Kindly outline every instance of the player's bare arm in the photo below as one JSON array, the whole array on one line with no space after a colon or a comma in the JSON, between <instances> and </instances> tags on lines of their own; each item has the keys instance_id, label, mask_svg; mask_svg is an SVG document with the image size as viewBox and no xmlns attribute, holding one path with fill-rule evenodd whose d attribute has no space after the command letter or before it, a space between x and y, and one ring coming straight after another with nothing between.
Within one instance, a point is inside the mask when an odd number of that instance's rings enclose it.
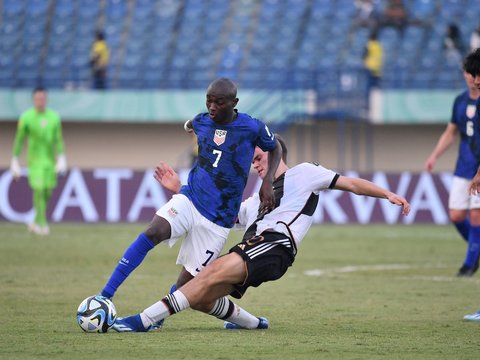
<instances>
[{"instance_id":1,"label":"player's bare arm","mask_svg":"<svg viewBox=\"0 0 480 360\"><path fill-rule=\"evenodd\" d=\"M437 144L431 154L428 158L425 163L425 171L431 172L437 160L450 146L454 141L458 133L458 129L457 125L453 123L449 123L437 142Z\"/></svg>"},{"instance_id":2,"label":"player's bare arm","mask_svg":"<svg viewBox=\"0 0 480 360\"><path fill-rule=\"evenodd\" d=\"M340 176L338 179L334 188L337 189L347 191L354 193L358 195L363 195L380 198L384 198L388 200L393 204L400 206L402 206L402 214L407 216L410 211L410 205L405 198L383 188L367 180L358 178L353 178L344 176Z\"/></svg>"},{"instance_id":3,"label":"player's bare arm","mask_svg":"<svg viewBox=\"0 0 480 360\"><path fill-rule=\"evenodd\" d=\"M276 172L282 156L282 150L280 145L277 140L275 149L268 153L268 171L263 179L261 187L259 193L261 203L259 211L261 213L272 210L275 206L275 198L272 184L274 179L274 176Z\"/></svg>"}]
</instances>

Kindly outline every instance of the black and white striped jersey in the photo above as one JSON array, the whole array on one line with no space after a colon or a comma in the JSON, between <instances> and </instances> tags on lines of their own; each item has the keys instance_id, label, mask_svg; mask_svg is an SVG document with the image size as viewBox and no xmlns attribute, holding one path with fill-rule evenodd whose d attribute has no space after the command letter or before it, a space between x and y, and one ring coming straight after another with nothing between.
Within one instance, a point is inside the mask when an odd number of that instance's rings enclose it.
<instances>
[{"instance_id":1,"label":"black and white striped jersey","mask_svg":"<svg viewBox=\"0 0 480 360\"><path fill-rule=\"evenodd\" d=\"M318 195L320 191L333 188L339 176L337 173L321 166L310 163L302 163L289 169L281 176L274 181L273 185L276 198L276 208L259 219L258 212L260 201L258 193L247 199L242 203L238 217L238 221L240 225L244 225L252 235L258 235L267 230L283 233L292 238L297 245L301 242L313 222L312 216L315 211L318 201ZM253 227L250 226L255 223Z\"/></svg>"}]
</instances>

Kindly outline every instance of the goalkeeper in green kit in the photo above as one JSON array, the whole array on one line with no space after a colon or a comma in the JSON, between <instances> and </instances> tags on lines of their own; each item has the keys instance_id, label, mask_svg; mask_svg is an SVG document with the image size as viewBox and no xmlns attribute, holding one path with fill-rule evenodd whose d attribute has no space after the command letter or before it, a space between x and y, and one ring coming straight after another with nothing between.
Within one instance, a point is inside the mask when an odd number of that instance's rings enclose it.
<instances>
[{"instance_id":1,"label":"goalkeeper in green kit","mask_svg":"<svg viewBox=\"0 0 480 360\"><path fill-rule=\"evenodd\" d=\"M35 218L33 223L29 225L29 230L40 235L49 235L49 229L46 214L48 201L57 183L57 174L65 174L67 167L60 118L56 112L46 107L47 101L47 93L45 89L38 87L33 90L33 102L34 106L23 113L19 120L13 148L13 155L10 169L15 180L19 179L21 175L21 170L18 158L21 152L25 138L28 138L27 162L28 174L28 181L33 193L33 204L35 211Z\"/></svg>"}]
</instances>

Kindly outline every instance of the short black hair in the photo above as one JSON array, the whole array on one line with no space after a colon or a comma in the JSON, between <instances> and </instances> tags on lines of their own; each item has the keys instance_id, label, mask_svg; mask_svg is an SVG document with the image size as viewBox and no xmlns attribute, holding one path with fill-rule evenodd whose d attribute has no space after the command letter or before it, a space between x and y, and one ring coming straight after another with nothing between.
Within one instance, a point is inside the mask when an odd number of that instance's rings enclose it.
<instances>
[{"instance_id":1,"label":"short black hair","mask_svg":"<svg viewBox=\"0 0 480 360\"><path fill-rule=\"evenodd\" d=\"M96 39L99 40L104 40L105 38L104 32L100 30L97 30L95 34Z\"/></svg>"},{"instance_id":2,"label":"short black hair","mask_svg":"<svg viewBox=\"0 0 480 360\"><path fill-rule=\"evenodd\" d=\"M288 150L284 139L277 133L275 133L275 136L279 143L281 147L282 151L282 159L286 164L287 162L287 158Z\"/></svg>"},{"instance_id":3,"label":"short black hair","mask_svg":"<svg viewBox=\"0 0 480 360\"><path fill-rule=\"evenodd\" d=\"M471 52L465 59L463 63L463 70L468 73L474 77L475 77L480 75L480 48L477 48L477 49Z\"/></svg>"},{"instance_id":4,"label":"short black hair","mask_svg":"<svg viewBox=\"0 0 480 360\"><path fill-rule=\"evenodd\" d=\"M32 92L32 95L36 94L38 92L47 92L46 88L42 86L38 86L34 88Z\"/></svg>"},{"instance_id":5,"label":"short black hair","mask_svg":"<svg viewBox=\"0 0 480 360\"><path fill-rule=\"evenodd\" d=\"M231 79L225 78L218 78L211 82L207 90L208 93L214 89L219 92L226 97L233 99L237 98L237 86Z\"/></svg>"}]
</instances>

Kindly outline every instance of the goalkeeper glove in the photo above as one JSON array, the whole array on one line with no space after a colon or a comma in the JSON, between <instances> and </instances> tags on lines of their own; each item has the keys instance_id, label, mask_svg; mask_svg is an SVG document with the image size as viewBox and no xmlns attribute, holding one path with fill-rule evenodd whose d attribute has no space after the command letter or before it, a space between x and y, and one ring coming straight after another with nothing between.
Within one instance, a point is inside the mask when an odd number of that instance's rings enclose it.
<instances>
[{"instance_id":1,"label":"goalkeeper glove","mask_svg":"<svg viewBox=\"0 0 480 360\"><path fill-rule=\"evenodd\" d=\"M12 157L10 166L10 170L14 178L16 179L20 178L21 174L21 168L17 157Z\"/></svg>"},{"instance_id":2,"label":"goalkeeper glove","mask_svg":"<svg viewBox=\"0 0 480 360\"><path fill-rule=\"evenodd\" d=\"M66 157L64 154L60 154L57 158L56 166L55 169L57 173L58 174L62 176L66 173L67 167Z\"/></svg>"}]
</instances>

